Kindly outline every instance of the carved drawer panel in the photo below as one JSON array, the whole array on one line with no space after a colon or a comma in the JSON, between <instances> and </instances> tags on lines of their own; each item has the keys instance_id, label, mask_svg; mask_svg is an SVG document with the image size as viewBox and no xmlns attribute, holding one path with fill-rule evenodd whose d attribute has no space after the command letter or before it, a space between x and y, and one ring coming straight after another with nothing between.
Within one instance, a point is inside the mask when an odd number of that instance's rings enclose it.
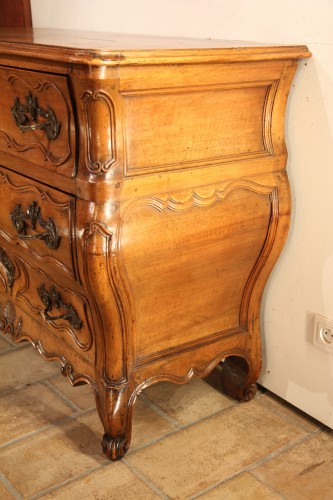
<instances>
[{"instance_id":1,"label":"carved drawer panel","mask_svg":"<svg viewBox=\"0 0 333 500\"><path fill-rule=\"evenodd\" d=\"M66 78L62 76L0 67L0 150L7 152L24 159L67 176L75 176L75 145L73 112L68 90Z\"/></svg>"},{"instance_id":2,"label":"carved drawer panel","mask_svg":"<svg viewBox=\"0 0 333 500\"><path fill-rule=\"evenodd\" d=\"M0 198L1 202L0 219L0 235L5 240L29 252L39 264L46 266L52 265L71 277L75 277L75 255L74 234L75 198L71 196L26 178L0 167Z\"/></svg>"},{"instance_id":3,"label":"carved drawer panel","mask_svg":"<svg viewBox=\"0 0 333 500\"><path fill-rule=\"evenodd\" d=\"M67 375L73 384L79 383L83 381L90 383L92 382L93 366L93 352L89 353L89 357L86 353L81 354L77 350L73 350L66 342L59 343L56 337L50 329L46 327L42 327L38 321L29 314L10 298L3 294L0 285L0 333L7 335L15 341L18 341L26 339L31 341L33 345L46 360L56 360L60 362L63 375ZM81 363L78 369L78 359Z\"/></svg>"},{"instance_id":4,"label":"carved drawer panel","mask_svg":"<svg viewBox=\"0 0 333 500\"><path fill-rule=\"evenodd\" d=\"M13 301L24 311L37 322L59 342L63 342L80 353L84 358L93 360L94 345L92 332L92 318L87 298L79 292L54 281L39 268L29 264L17 254L11 251L9 246L0 245L0 290L6 294L7 298Z\"/></svg>"}]
</instances>

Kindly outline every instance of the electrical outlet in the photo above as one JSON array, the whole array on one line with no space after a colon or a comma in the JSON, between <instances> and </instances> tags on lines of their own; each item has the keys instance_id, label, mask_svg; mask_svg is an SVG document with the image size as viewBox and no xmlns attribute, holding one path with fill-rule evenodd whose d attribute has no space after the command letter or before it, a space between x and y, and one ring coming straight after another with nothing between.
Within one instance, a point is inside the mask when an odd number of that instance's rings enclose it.
<instances>
[{"instance_id":1,"label":"electrical outlet","mask_svg":"<svg viewBox=\"0 0 333 500\"><path fill-rule=\"evenodd\" d=\"M333 321L318 314L315 314L315 322L313 343L318 347L327 351L333 353Z\"/></svg>"}]
</instances>

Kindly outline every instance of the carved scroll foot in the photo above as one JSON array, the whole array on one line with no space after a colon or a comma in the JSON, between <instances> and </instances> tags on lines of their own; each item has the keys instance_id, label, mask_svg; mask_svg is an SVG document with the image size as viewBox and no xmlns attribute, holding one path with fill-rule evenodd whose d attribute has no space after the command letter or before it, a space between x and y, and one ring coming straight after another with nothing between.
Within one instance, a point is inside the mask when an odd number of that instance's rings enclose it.
<instances>
[{"instance_id":1,"label":"carved scroll foot","mask_svg":"<svg viewBox=\"0 0 333 500\"><path fill-rule=\"evenodd\" d=\"M253 373L245 359L237 356L231 356L224 361L222 365L221 376L221 387L224 392L235 399L241 402L247 402L254 398L257 391L257 387L256 383L257 373ZM256 372L260 370L255 370Z\"/></svg>"},{"instance_id":2,"label":"carved scroll foot","mask_svg":"<svg viewBox=\"0 0 333 500\"><path fill-rule=\"evenodd\" d=\"M103 451L109 460L118 460L122 458L129 449L131 438L132 422L133 404L135 400L135 396L131 398L131 393L127 384L122 385L118 389L114 386L110 387L101 386L96 393L96 399L98 412L104 427L105 433L101 442Z\"/></svg>"},{"instance_id":3,"label":"carved scroll foot","mask_svg":"<svg viewBox=\"0 0 333 500\"><path fill-rule=\"evenodd\" d=\"M113 439L109 434L104 434L102 442L102 446L103 452L107 457L109 459L114 461L122 458L128 450L130 445L129 441L125 438L118 437Z\"/></svg>"}]
</instances>

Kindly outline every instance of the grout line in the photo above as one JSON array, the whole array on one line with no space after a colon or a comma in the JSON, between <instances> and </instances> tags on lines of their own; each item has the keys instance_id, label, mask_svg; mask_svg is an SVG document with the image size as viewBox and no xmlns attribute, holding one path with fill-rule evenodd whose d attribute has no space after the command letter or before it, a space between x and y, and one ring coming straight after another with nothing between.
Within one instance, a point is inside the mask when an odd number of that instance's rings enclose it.
<instances>
[{"instance_id":1,"label":"grout line","mask_svg":"<svg viewBox=\"0 0 333 500\"><path fill-rule=\"evenodd\" d=\"M140 471L138 469L128 462L126 458L123 458L122 461L128 468L152 490L164 500L171 500L169 496L168 496L161 490L151 481Z\"/></svg>"},{"instance_id":2,"label":"grout line","mask_svg":"<svg viewBox=\"0 0 333 500\"><path fill-rule=\"evenodd\" d=\"M15 392L21 390L25 388L39 383L43 383L45 381L59 376L59 372L53 376L46 376L39 379L36 379L30 382L25 383L10 387L6 389L0 390L0 396L6 396Z\"/></svg>"},{"instance_id":3,"label":"grout line","mask_svg":"<svg viewBox=\"0 0 333 500\"><path fill-rule=\"evenodd\" d=\"M82 410L78 412L72 414L58 419L54 422L45 425L18 437L10 440L0 445L0 449L3 449L9 446L14 445L27 440L30 438L43 433L51 429L55 429L65 424L75 420L78 417L80 417L92 411L90 408L86 410Z\"/></svg>"},{"instance_id":4,"label":"grout line","mask_svg":"<svg viewBox=\"0 0 333 500\"><path fill-rule=\"evenodd\" d=\"M30 500L34 500L39 498L47 494L57 490L75 481L85 477L94 472L102 468L101 464L96 466L80 474L78 474L59 483L44 490L40 491L33 495L27 498Z\"/></svg>"},{"instance_id":5,"label":"grout line","mask_svg":"<svg viewBox=\"0 0 333 500\"><path fill-rule=\"evenodd\" d=\"M73 402L55 386L47 379L44 379L41 383L47 387L54 393L69 407L77 412L82 411L82 409ZM88 409L92 409L95 407L92 407ZM75 389L73 386L73 390Z\"/></svg>"},{"instance_id":6,"label":"grout line","mask_svg":"<svg viewBox=\"0 0 333 500\"><path fill-rule=\"evenodd\" d=\"M7 489L15 499L16 500L23 500L23 497L10 482L0 471L0 480Z\"/></svg>"},{"instance_id":7,"label":"grout line","mask_svg":"<svg viewBox=\"0 0 333 500\"><path fill-rule=\"evenodd\" d=\"M204 421L219 415L232 408L230 407L226 407L200 419L185 425L176 427L175 429L168 432L152 440L142 444L132 450L130 446L130 450L126 453L126 457L130 456L149 447L150 446L160 442L168 438L173 435L177 434L182 431L190 428ZM242 404L238 402L239 406ZM236 404L237 406L237 401Z\"/></svg>"},{"instance_id":8,"label":"grout line","mask_svg":"<svg viewBox=\"0 0 333 500\"><path fill-rule=\"evenodd\" d=\"M249 472L254 475L252 472L252 470L262 465L286 452L300 444L310 439L317 434L322 433L321 428L311 433L298 439L292 441L255 462L231 474L220 481L193 495L187 500L194 500L198 498L204 494L233 479L242 473Z\"/></svg>"},{"instance_id":9,"label":"grout line","mask_svg":"<svg viewBox=\"0 0 333 500\"><path fill-rule=\"evenodd\" d=\"M167 414L161 407L151 401L146 395L142 393L140 396L141 401L142 401L153 410L176 427L181 429L185 426L179 422L175 419Z\"/></svg>"},{"instance_id":10,"label":"grout line","mask_svg":"<svg viewBox=\"0 0 333 500\"><path fill-rule=\"evenodd\" d=\"M241 407L242 403L235 401L230 401L230 405L229 405L207 415L201 417L186 424L182 424L172 417L165 413L163 409L162 409L157 405L149 400L146 396L141 394L140 397L144 403L145 403L152 409L171 423L176 426L179 431L189 428L208 419L219 415L235 407Z\"/></svg>"},{"instance_id":11,"label":"grout line","mask_svg":"<svg viewBox=\"0 0 333 500\"><path fill-rule=\"evenodd\" d=\"M298 408L291 405L289 403L282 400L282 403L284 407L292 412L297 416L301 417L301 418L297 419L292 416L285 413L280 408L278 404L276 408L272 408L269 404L266 404L264 398L263 401L259 403L272 413L276 414L293 424L296 425L306 432L310 433L312 432L306 424L302 420L302 417L319 428L323 426L320 422L303 412L301 412ZM272 399L279 403L279 399ZM274 396L271 392L270 394Z\"/></svg>"},{"instance_id":12,"label":"grout line","mask_svg":"<svg viewBox=\"0 0 333 500\"><path fill-rule=\"evenodd\" d=\"M2 351L0 353L0 357L6 355L8 355L8 353L17 352L19 349L19 351L24 350L22 349L32 348L32 346L30 342L25 345L25 343L24 343L21 345L12 345L11 343L7 342L11 348L6 349L8 350Z\"/></svg>"},{"instance_id":13,"label":"grout line","mask_svg":"<svg viewBox=\"0 0 333 500\"><path fill-rule=\"evenodd\" d=\"M283 500L286 500L286 498L283 494L270 484L259 477L252 471L248 472L258 481L266 487L267 487L273 492L280 495Z\"/></svg>"},{"instance_id":14,"label":"grout line","mask_svg":"<svg viewBox=\"0 0 333 500\"><path fill-rule=\"evenodd\" d=\"M174 430L172 430L162 435L144 443L142 445L138 445L132 449L131 446L126 454L126 457L128 457L147 448L152 445L156 445L155 444L176 434L183 429L179 429L177 428Z\"/></svg>"}]
</instances>

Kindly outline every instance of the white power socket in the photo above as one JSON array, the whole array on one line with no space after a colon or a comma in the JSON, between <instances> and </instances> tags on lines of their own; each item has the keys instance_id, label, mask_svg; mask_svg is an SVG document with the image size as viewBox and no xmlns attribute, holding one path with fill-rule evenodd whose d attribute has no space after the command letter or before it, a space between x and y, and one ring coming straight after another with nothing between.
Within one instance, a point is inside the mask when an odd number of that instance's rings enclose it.
<instances>
[{"instance_id":1,"label":"white power socket","mask_svg":"<svg viewBox=\"0 0 333 500\"><path fill-rule=\"evenodd\" d=\"M318 347L327 351L333 353L333 321L318 314L315 314L315 322L313 343Z\"/></svg>"}]
</instances>

